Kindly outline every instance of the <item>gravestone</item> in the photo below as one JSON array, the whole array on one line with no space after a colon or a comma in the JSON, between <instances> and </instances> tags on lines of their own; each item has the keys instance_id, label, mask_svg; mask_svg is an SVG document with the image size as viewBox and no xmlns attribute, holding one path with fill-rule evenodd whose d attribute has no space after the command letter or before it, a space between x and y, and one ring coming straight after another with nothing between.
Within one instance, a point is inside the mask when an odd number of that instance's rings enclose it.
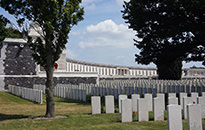
<instances>
[{"instance_id":1,"label":"gravestone","mask_svg":"<svg viewBox=\"0 0 205 130\"><path fill-rule=\"evenodd\" d=\"M191 97L198 97L198 93L196 92L192 92L191 95Z\"/></svg>"},{"instance_id":2,"label":"gravestone","mask_svg":"<svg viewBox=\"0 0 205 130\"><path fill-rule=\"evenodd\" d=\"M178 98L174 97L168 97L168 105L175 104L179 105L178 104Z\"/></svg>"},{"instance_id":3,"label":"gravestone","mask_svg":"<svg viewBox=\"0 0 205 130\"><path fill-rule=\"evenodd\" d=\"M160 100L161 104L161 106L162 104L165 111L165 95L161 93L158 93L157 96Z\"/></svg>"},{"instance_id":4,"label":"gravestone","mask_svg":"<svg viewBox=\"0 0 205 130\"><path fill-rule=\"evenodd\" d=\"M205 97L205 92L202 92L202 96Z\"/></svg>"},{"instance_id":5,"label":"gravestone","mask_svg":"<svg viewBox=\"0 0 205 130\"><path fill-rule=\"evenodd\" d=\"M192 104L195 103L196 105L197 101L197 98L195 97L184 97L183 100L183 105L184 115L184 119L187 119L187 106L188 104Z\"/></svg>"},{"instance_id":6,"label":"gravestone","mask_svg":"<svg viewBox=\"0 0 205 130\"><path fill-rule=\"evenodd\" d=\"M181 106L179 105L170 104L172 105L168 105L167 108L168 108L167 115L168 121L167 119L168 123L168 130L182 130L182 119L181 110Z\"/></svg>"},{"instance_id":7,"label":"gravestone","mask_svg":"<svg viewBox=\"0 0 205 130\"><path fill-rule=\"evenodd\" d=\"M180 103L182 110L183 108L183 98L186 97L187 97L187 93L179 93Z\"/></svg>"},{"instance_id":8,"label":"gravestone","mask_svg":"<svg viewBox=\"0 0 205 130\"><path fill-rule=\"evenodd\" d=\"M83 90L83 97L82 98L84 99L82 99L85 103L86 101L86 90Z\"/></svg>"},{"instance_id":9,"label":"gravestone","mask_svg":"<svg viewBox=\"0 0 205 130\"><path fill-rule=\"evenodd\" d=\"M148 111L153 111L153 105L152 100L153 102L152 98L152 94L144 94L144 97L147 101L148 105L147 108L148 106Z\"/></svg>"},{"instance_id":10,"label":"gravestone","mask_svg":"<svg viewBox=\"0 0 205 130\"><path fill-rule=\"evenodd\" d=\"M119 113L121 113L121 100L123 99L127 99L127 95L119 95L118 103L119 109Z\"/></svg>"},{"instance_id":11,"label":"gravestone","mask_svg":"<svg viewBox=\"0 0 205 130\"><path fill-rule=\"evenodd\" d=\"M155 97L157 98L153 98L153 104L154 118L155 122L157 120L164 120L164 106L162 101L163 100L159 98L161 97Z\"/></svg>"},{"instance_id":12,"label":"gravestone","mask_svg":"<svg viewBox=\"0 0 205 130\"><path fill-rule=\"evenodd\" d=\"M137 99L141 98L140 97L140 95L138 94L133 94L131 95L132 101L132 111L137 111L135 112L139 111L137 109Z\"/></svg>"},{"instance_id":13,"label":"gravestone","mask_svg":"<svg viewBox=\"0 0 205 130\"><path fill-rule=\"evenodd\" d=\"M205 118L205 97L198 97L197 100L198 104L202 105L201 106L201 114L202 118Z\"/></svg>"},{"instance_id":14,"label":"gravestone","mask_svg":"<svg viewBox=\"0 0 205 130\"><path fill-rule=\"evenodd\" d=\"M187 106L187 110L188 126L189 130L202 130L202 124L201 109L201 105L199 104L188 104Z\"/></svg>"},{"instance_id":15,"label":"gravestone","mask_svg":"<svg viewBox=\"0 0 205 130\"><path fill-rule=\"evenodd\" d=\"M92 111L91 109L92 113L93 114L101 114L101 103L100 96L92 96L91 99L91 107Z\"/></svg>"},{"instance_id":16,"label":"gravestone","mask_svg":"<svg viewBox=\"0 0 205 130\"><path fill-rule=\"evenodd\" d=\"M105 103L106 111L105 109L106 113L114 113L114 96L110 95L111 96L105 96Z\"/></svg>"},{"instance_id":17,"label":"gravestone","mask_svg":"<svg viewBox=\"0 0 205 130\"><path fill-rule=\"evenodd\" d=\"M168 97L176 97L176 93L168 93Z\"/></svg>"},{"instance_id":18,"label":"gravestone","mask_svg":"<svg viewBox=\"0 0 205 130\"><path fill-rule=\"evenodd\" d=\"M138 101L138 119L139 123L141 121L149 121L149 115L148 104L148 100L144 98L139 98Z\"/></svg>"},{"instance_id":19,"label":"gravestone","mask_svg":"<svg viewBox=\"0 0 205 130\"><path fill-rule=\"evenodd\" d=\"M124 122L132 122L132 105L131 101L132 103L131 99L122 99L121 102L122 108L121 117L121 121Z\"/></svg>"}]
</instances>

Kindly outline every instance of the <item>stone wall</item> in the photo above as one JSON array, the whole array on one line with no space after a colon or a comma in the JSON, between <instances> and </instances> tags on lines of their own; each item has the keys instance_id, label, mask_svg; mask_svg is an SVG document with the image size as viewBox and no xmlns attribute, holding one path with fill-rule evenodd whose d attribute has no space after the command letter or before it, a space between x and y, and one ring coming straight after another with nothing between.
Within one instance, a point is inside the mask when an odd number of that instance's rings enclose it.
<instances>
[{"instance_id":1,"label":"stone wall","mask_svg":"<svg viewBox=\"0 0 205 130\"><path fill-rule=\"evenodd\" d=\"M33 88L34 83L35 84L38 84L45 85L46 79L45 77L5 77L4 80L5 85L5 89L8 89L8 85L12 85L24 87L29 88ZM55 86L57 84L75 84L77 85L81 83L91 84L89 83L96 84L97 77L54 77L54 82Z\"/></svg>"},{"instance_id":2,"label":"stone wall","mask_svg":"<svg viewBox=\"0 0 205 130\"><path fill-rule=\"evenodd\" d=\"M4 74L7 75L36 75L36 65L31 55L32 53L32 52L29 47L28 44L14 43L3 43L8 45L7 46L5 49L5 53L6 57L5 56L3 67L4 65Z\"/></svg>"}]
</instances>

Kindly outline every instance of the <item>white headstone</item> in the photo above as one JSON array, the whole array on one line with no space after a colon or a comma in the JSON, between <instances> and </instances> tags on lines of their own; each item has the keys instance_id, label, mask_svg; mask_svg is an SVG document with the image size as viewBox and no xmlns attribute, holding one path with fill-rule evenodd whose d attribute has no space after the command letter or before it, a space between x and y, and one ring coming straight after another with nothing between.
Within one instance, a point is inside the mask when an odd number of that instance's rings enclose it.
<instances>
[{"instance_id":1,"label":"white headstone","mask_svg":"<svg viewBox=\"0 0 205 130\"><path fill-rule=\"evenodd\" d=\"M149 115L148 104L148 100L144 98L139 98L138 101L138 121L149 121Z\"/></svg>"},{"instance_id":2,"label":"white headstone","mask_svg":"<svg viewBox=\"0 0 205 130\"><path fill-rule=\"evenodd\" d=\"M189 130L202 130L202 124L201 109L201 105L199 104L188 104L187 106L187 110L188 126Z\"/></svg>"},{"instance_id":3,"label":"white headstone","mask_svg":"<svg viewBox=\"0 0 205 130\"><path fill-rule=\"evenodd\" d=\"M121 113L121 100L123 99L127 99L127 95L119 95L118 103L119 109L119 113Z\"/></svg>"},{"instance_id":4,"label":"white headstone","mask_svg":"<svg viewBox=\"0 0 205 130\"><path fill-rule=\"evenodd\" d=\"M198 97L197 100L198 104L202 105L201 106L201 114L202 118L205 118L205 97Z\"/></svg>"},{"instance_id":5,"label":"white headstone","mask_svg":"<svg viewBox=\"0 0 205 130\"><path fill-rule=\"evenodd\" d=\"M187 93L179 93L180 103L182 110L183 108L183 98L186 97L187 97Z\"/></svg>"},{"instance_id":6,"label":"white headstone","mask_svg":"<svg viewBox=\"0 0 205 130\"><path fill-rule=\"evenodd\" d=\"M168 97L176 97L176 93L168 93Z\"/></svg>"},{"instance_id":7,"label":"white headstone","mask_svg":"<svg viewBox=\"0 0 205 130\"><path fill-rule=\"evenodd\" d=\"M178 98L174 97L168 97L168 105L175 104L179 105L178 104Z\"/></svg>"},{"instance_id":8,"label":"white headstone","mask_svg":"<svg viewBox=\"0 0 205 130\"><path fill-rule=\"evenodd\" d=\"M168 121L167 119L168 123L168 130L182 130L182 118L181 111L181 107L180 105L176 105L172 104L173 105L168 105L167 108L168 108L167 115Z\"/></svg>"},{"instance_id":9,"label":"white headstone","mask_svg":"<svg viewBox=\"0 0 205 130\"><path fill-rule=\"evenodd\" d=\"M162 104L165 111L165 95L161 93L158 93L157 96L160 100L161 104L161 106Z\"/></svg>"},{"instance_id":10,"label":"white headstone","mask_svg":"<svg viewBox=\"0 0 205 130\"><path fill-rule=\"evenodd\" d=\"M191 95L191 97L198 97L198 93L196 92L192 92Z\"/></svg>"},{"instance_id":11,"label":"white headstone","mask_svg":"<svg viewBox=\"0 0 205 130\"><path fill-rule=\"evenodd\" d=\"M205 97L205 92L202 92L202 96Z\"/></svg>"},{"instance_id":12,"label":"white headstone","mask_svg":"<svg viewBox=\"0 0 205 130\"><path fill-rule=\"evenodd\" d=\"M92 111L91 109L92 113L93 114L101 114L101 103L100 96L92 96L91 99L91 107Z\"/></svg>"},{"instance_id":13,"label":"white headstone","mask_svg":"<svg viewBox=\"0 0 205 130\"><path fill-rule=\"evenodd\" d=\"M132 101L132 111L137 111L135 112L139 111L137 109L137 99L141 98L140 97L140 95L138 94L133 94L131 95Z\"/></svg>"},{"instance_id":14,"label":"white headstone","mask_svg":"<svg viewBox=\"0 0 205 130\"><path fill-rule=\"evenodd\" d=\"M161 97L155 97L157 98L153 98L153 104L154 118L155 122L157 120L164 120L164 106L160 98Z\"/></svg>"},{"instance_id":15,"label":"white headstone","mask_svg":"<svg viewBox=\"0 0 205 130\"><path fill-rule=\"evenodd\" d=\"M153 105L152 100L153 102L152 98L152 94L145 94L144 97L147 101L148 105L148 111L153 111Z\"/></svg>"},{"instance_id":16,"label":"white headstone","mask_svg":"<svg viewBox=\"0 0 205 130\"><path fill-rule=\"evenodd\" d=\"M131 101L132 103L131 99L122 99L121 102L122 108L121 117L121 121L124 122L132 122L132 105Z\"/></svg>"},{"instance_id":17,"label":"white headstone","mask_svg":"<svg viewBox=\"0 0 205 130\"><path fill-rule=\"evenodd\" d=\"M105 96L105 105L106 111L105 109L106 113L114 113L114 96L110 95L111 96Z\"/></svg>"},{"instance_id":18,"label":"white headstone","mask_svg":"<svg viewBox=\"0 0 205 130\"><path fill-rule=\"evenodd\" d=\"M187 119L187 105L190 104L194 104L195 103L196 105L197 102L197 98L195 97L184 97L183 100L183 105L184 115L184 119Z\"/></svg>"}]
</instances>

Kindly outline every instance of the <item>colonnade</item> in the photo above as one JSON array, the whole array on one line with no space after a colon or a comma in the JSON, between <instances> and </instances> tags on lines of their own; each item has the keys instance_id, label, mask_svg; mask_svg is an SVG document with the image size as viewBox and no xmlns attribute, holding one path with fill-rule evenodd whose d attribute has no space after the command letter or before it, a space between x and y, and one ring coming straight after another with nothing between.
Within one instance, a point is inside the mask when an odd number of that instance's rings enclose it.
<instances>
[{"instance_id":1,"label":"colonnade","mask_svg":"<svg viewBox=\"0 0 205 130\"><path fill-rule=\"evenodd\" d=\"M77 63L67 62L67 72L96 72L99 74L97 75L108 76L126 76L124 75L133 76L156 76L157 74L156 69L141 68L137 68L131 67L133 68L128 67L112 66L111 65L109 66L102 65L102 67L99 63L99 65L95 65L83 64Z\"/></svg>"}]
</instances>

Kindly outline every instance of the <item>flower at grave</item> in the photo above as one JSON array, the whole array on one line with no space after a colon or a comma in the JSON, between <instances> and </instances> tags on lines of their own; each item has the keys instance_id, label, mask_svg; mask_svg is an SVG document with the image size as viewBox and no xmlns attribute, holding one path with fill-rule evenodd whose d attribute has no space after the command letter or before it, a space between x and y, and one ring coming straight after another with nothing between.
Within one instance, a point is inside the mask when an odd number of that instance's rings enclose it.
<instances>
[{"instance_id":1,"label":"flower at grave","mask_svg":"<svg viewBox=\"0 0 205 130\"><path fill-rule=\"evenodd\" d=\"M55 70L59 69L58 68L58 64L56 62L54 65Z\"/></svg>"},{"instance_id":2,"label":"flower at grave","mask_svg":"<svg viewBox=\"0 0 205 130\"><path fill-rule=\"evenodd\" d=\"M136 114L136 111L134 109L133 114Z\"/></svg>"},{"instance_id":3,"label":"flower at grave","mask_svg":"<svg viewBox=\"0 0 205 130\"><path fill-rule=\"evenodd\" d=\"M195 104L195 101L193 101L193 104Z\"/></svg>"}]
</instances>

